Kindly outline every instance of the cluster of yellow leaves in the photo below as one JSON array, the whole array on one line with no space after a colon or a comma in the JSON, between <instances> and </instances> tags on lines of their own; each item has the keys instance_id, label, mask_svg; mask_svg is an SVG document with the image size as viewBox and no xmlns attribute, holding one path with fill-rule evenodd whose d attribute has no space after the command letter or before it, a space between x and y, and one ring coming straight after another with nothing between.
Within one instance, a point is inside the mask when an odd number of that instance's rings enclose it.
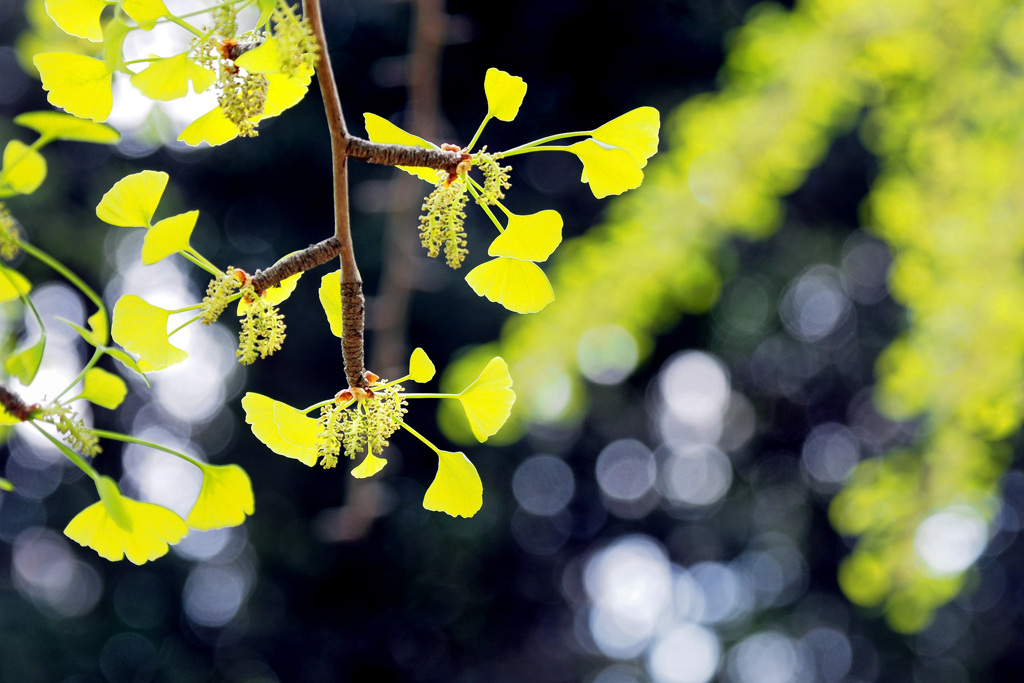
<instances>
[{"instance_id":1,"label":"cluster of yellow leaves","mask_svg":"<svg viewBox=\"0 0 1024 683\"><path fill-rule=\"evenodd\" d=\"M274 452L312 467L317 464L321 454L322 431L317 419L306 415L323 404L300 410L260 394L249 392L243 397L242 404L254 435ZM515 398L507 365L502 359L495 357L487 364L473 382L458 394L406 394L406 398L439 398L459 401L478 441L485 441L502 427L509 415ZM397 419L397 426L410 432L434 451L439 459L437 475L425 494L424 505L426 509L445 512L453 516L472 517L482 506L482 484L476 469L463 453L446 451L439 449L402 421ZM434 366L423 349L416 349L411 356L409 373L406 377L390 382L381 381L380 386L395 386L399 381L427 382L434 377ZM368 451L363 462L352 471L353 477L362 478L374 475L386 465L386 461ZM368 411L373 398L366 398Z\"/></svg>"},{"instance_id":2,"label":"cluster of yellow leaves","mask_svg":"<svg viewBox=\"0 0 1024 683\"><path fill-rule=\"evenodd\" d=\"M139 565L162 556L168 552L169 547L183 539L190 529L206 530L240 525L254 510L254 498L248 474L236 465L217 466L193 461L203 472L201 492L185 520L172 511L159 505L137 501L123 495L114 481L107 476L97 476L94 481L101 500L82 511L71 520L64 531L69 538L96 551L100 556L117 562L126 556L132 563Z\"/></svg>"},{"instance_id":3,"label":"cluster of yellow leaves","mask_svg":"<svg viewBox=\"0 0 1024 683\"><path fill-rule=\"evenodd\" d=\"M533 313L541 310L554 300L554 293L547 277L537 263L545 261L561 242L562 218L557 212L549 210L526 216L516 215L505 207L491 191L481 204L496 205L508 220L504 225L485 208L501 234L490 245L488 255L495 258L472 269L465 279L476 293L517 313ZM588 183L595 196L600 198L637 188L643 180L643 167L657 150L660 119L658 110L642 106L591 131L555 136L492 155L476 154L478 166L482 159L493 165L499 159L534 151L563 151L575 154L583 164L582 182ZM486 72L484 86L489 111L480 127L480 132L491 118L511 122L517 115L528 88L522 79L492 67ZM366 112L364 119L368 137L374 142L415 146L430 149L440 149L437 145L407 132L378 116ZM426 168L398 167L438 187L453 182L442 173ZM431 210L425 218L427 225L437 224L448 229L452 216L428 202L423 208ZM480 197L485 188L466 174L460 180L462 192L472 192ZM570 146L542 144L565 137L586 137ZM444 220L431 220L434 213Z\"/></svg>"},{"instance_id":4,"label":"cluster of yellow leaves","mask_svg":"<svg viewBox=\"0 0 1024 683\"><path fill-rule=\"evenodd\" d=\"M174 15L161 0L46 0L46 12L64 33L102 44L102 58L71 52L43 52L32 57L50 103L76 116L101 122L110 116L113 107L112 80L116 72L124 72L143 94L156 101L168 101L187 96L190 86L195 93L201 93L239 73L267 79L265 101L259 111L236 126L220 104L183 130L178 139L194 146L204 141L211 145L223 144L266 118L276 116L299 102L308 89L315 61L315 50L307 38L309 30L296 36L290 25L280 40L272 31L260 46L241 55L236 59L210 57L211 47L220 45L219 40L236 41L241 37L257 39L256 34L222 36L190 26L185 19ZM144 69L134 73L126 66L122 52L125 37L133 30L150 31L157 23L172 21L187 28L196 38L189 50L166 57L151 55ZM276 0L257 0L264 14L258 25L262 25L277 5ZM101 16L105 6L116 4L120 13L104 23ZM279 20L291 13L276 12L273 17ZM126 24L121 12L135 24Z\"/></svg>"}]
</instances>

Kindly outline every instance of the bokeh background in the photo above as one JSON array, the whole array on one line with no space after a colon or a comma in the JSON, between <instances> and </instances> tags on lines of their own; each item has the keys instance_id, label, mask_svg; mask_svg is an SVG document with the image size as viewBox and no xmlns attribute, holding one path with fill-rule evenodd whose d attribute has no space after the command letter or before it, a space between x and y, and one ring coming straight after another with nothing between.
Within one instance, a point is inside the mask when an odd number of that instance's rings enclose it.
<instances>
[{"instance_id":1,"label":"bokeh background","mask_svg":"<svg viewBox=\"0 0 1024 683\"><path fill-rule=\"evenodd\" d=\"M237 401L249 389L301 407L342 389L341 356L317 300L314 270L285 305L289 340L275 357L244 369L236 364L231 323L186 333L189 362L138 384L118 411L95 410L92 420L215 462L242 464L253 478L257 512L243 527L191 535L165 558L141 567L108 563L60 535L65 523L95 495L46 443L13 429L0 458L16 492L0 494L0 680L24 682L375 681L661 683L956 683L1017 680L1024 672L1022 653L1024 474L1012 465L1021 413L1021 266L1024 15L1015 3L992 0L824 0L755 6L745 0L566 0L505 3L353 0L324 3L331 54L350 128L362 133L361 112L372 111L432 140L466 142L485 112L481 78L490 65L524 77L530 90L515 123L491 123L484 141L496 150L557 132L591 128L640 105L663 112L662 153L649 164L644 187L619 199L594 200L569 154L515 158L509 204L518 213L557 208L569 239L549 265L558 301L542 314L519 320L473 294L457 274L421 255L415 219L426 185L387 168L352 166L356 254L370 294L369 366L384 377L400 375L412 346L424 347L456 388L496 351L510 360L519 400L513 422L486 446L469 445L456 417L414 404L408 420L437 443L457 443L477 465L485 485L484 507L473 520L454 519L421 509L436 459L407 435L395 435L386 470L367 483L279 458L250 435ZM146 167L172 177L160 211L201 210L193 244L215 263L254 270L332 233L329 139L316 88L294 110L261 124L259 138L193 151L172 142L197 105L152 106L123 85L111 120L126 136L116 150L69 142L49 146L50 177L37 194L10 204L33 241L77 270L111 302L128 290L164 308L197 302L206 281L182 262L139 266L140 233L101 225L94 206L116 179ZM25 135L9 119L49 106L24 57L59 38L36 0L0 0L0 141ZM186 512L200 485L190 468L138 447L109 444L96 465L134 495ZM32 392L62 386L82 363L81 342L54 322L44 369ZM85 319L81 298L42 269L25 262L43 318ZM472 216L469 248L480 257L489 226ZM20 334L24 312L10 309L3 316L4 336ZM165 39L153 34L133 47L148 52Z\"/></svg>"}]
</instances>

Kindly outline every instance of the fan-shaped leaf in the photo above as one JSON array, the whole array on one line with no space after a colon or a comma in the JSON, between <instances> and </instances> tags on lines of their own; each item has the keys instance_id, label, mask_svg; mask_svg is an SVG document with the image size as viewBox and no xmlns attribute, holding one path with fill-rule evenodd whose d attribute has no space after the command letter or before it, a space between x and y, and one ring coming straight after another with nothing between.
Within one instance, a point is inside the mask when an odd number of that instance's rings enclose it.
<instances>
[{"instance_id":1,"label":"fan-shaped leaf","mask_svg":"<svg viewBox=\"0 0 1024 683\"><path fill-rule=\"evenodd\" d=\"M188 357L188 353L170 344L167 329L167 324L170 312L166 310L152 305L135 295L125 295L120 298L114 308L113 314L112 335L115 341L127 350L139 355L138 367L144 370L161 370L182 361Z\"/></svg>"},{"instance_id":2,"label":"fan-shaped leaf","mask_svg":"<svg viewBox=\"0 0 1024 683\"><path fill-rule=\"evenodd\" d=\"M487 255L498 257L504 256L534 262L545 261L561 242L563 222L559 212L552 210L547 210L534 214L521 216L509 213L509 224L504 232L492 241Z\"/></svg>"},{"instance_id":3,"label":"fan-shaped leaf","mask_svg":"<svg viewBox=\"0 0 1024 683\"><path fill-rule=\"evenodd\" d=\"M38 54L33 57L33 63L39 72L43 89L48 91L47 99L53 105L64 109L71 114L99 122L105 121L109 117L112 107L111 72L103 61L75 53L51 52Z\"/></svg>"},{"instance_id":4,"label":"fan-shaped leaf","mask_svg":"<svg viewBox=\"0 0 1024 683\"><path fill-rule=\"evenodd\" d=\"M512 381L507 364L501 357L494 357L488 363L475 380L457 396L462 404L474 435L480 442L484 442L501 428L507 420L516 397L512 388Z\"/></svg>"},{"instance_id":5,"label":"fan-shaped leaf","mask_svg":"<svg viewBox=\"0 0 1024 683\"><path fill-rule=\"evenodd\" d=\"M472 517L482 508L482 497L483 489L481 480L475 467L462 452L437 451L439 459L438 470L434 480L426 492L423 503L425 509L435 511L444 512L452 516Z\"/></svg>"},{"instance_id":6,"label":"fan-shaped leaf","mask_svg":"<svg viewBox=\"0 0 1024 683\"><path fill-rule=\"evenodd\" d=\"M488 115L507 122L513 120L516 116L527 91L527 85L522 78L514 76L495 68L489 68L485 75L485 92L488 104Z\"/></svg>"},{"instance_id":7,"label":"fan-shaped leaf","mask_svg":"<svg viewBox=\"0 0 1024 683\"><path fill-rule=\"evenodd\" d=\"M116 182L110 190L104 194L96 210L97 217L109 224L122 227L149 227L158 204L166 187L169 176L164 172L145 170L127 176Z\"/></svg>"},{"instance_id":8,"label":"fan-shaped leaf","mask_svg":"<svg viewBox=\"0 0 1024 683\"><path fill-rule=\"evenodd\" d=\"M143 264L149 265L155 263L172 254L189 248L189 240L200 212L194 210L161 220L150 228L145 237L141 255Z\"/></svg>"},{"instance_id":9,"label":"fan-shaped leaf","mask_svg":"<svg viewBox=\"0 0 1024 683\"><path fill-rule=\"evenodd\" d=\"M547 276L535 263L507 257L499 257L478 266L467 274L466 281L477 294L502 305L509 310L519 313L533 313L541 310L554 300L554 294Z\"/></svg>"},{"instance_id":10,"label":"fan-shaped leaf","mask_svg":"<svg viewBox=\"0 0 1024 683\"><path fill-rule=\"evenodd\" d=\"M260 394L249 392L242 398L242 406L246 413L246 422L251 425L252 432L256 437L275 453L298 460L310 467L316 464L318 457L317 435L320 429L316 421L293 407Z\"/></svg>"}]
</instances>

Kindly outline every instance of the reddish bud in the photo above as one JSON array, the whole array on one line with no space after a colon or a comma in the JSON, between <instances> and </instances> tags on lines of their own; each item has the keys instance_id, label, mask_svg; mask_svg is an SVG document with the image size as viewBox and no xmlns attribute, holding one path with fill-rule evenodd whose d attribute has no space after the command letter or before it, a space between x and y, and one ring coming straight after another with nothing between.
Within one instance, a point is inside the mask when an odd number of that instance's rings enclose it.
<instances>
[{"instance_id":1,"label":"reddish bud","mask_svg":"<svg viewBox=\"0 0 1024 683\"><path fill-rule=\"evenodd\" d=\"M348 389L337 392L335 398L336 402L340 403L345 402L352 400L354 396L352 391Z\"/></svg>"},{"instance_id":2,"label":"reddish bud","mask_svg":"<svg viewBox=\"0 0 1024 683\"><path fill-rule=\"evenodd\" d=\"M374 373L368 370L364 371L364 376L368 383L373 384L379 381L380 377Z\"/></svg>"}]
</instances>

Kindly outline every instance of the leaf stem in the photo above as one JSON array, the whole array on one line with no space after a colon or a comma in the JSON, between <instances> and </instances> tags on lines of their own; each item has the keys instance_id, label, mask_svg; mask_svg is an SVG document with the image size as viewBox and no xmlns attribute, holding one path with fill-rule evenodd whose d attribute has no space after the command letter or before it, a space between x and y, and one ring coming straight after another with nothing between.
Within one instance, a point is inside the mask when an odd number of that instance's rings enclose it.
<instances>
[{"instance_id":1,"label":"leaf stem","mask_svg":"<svg viewBox=\"0 0 1024 683\"><path fill-rule=\"evenodd\" d=\"M17 243L21 249L57 272L74 285L104 313L104 317L109 320L105 306L101 298L73 272L61 263L46 253L23 240L18 238Z\"/></svg>"},{"instance_id":2,"label":"leaf stem","mask_svg":"<svg viewBox=\"0 0 1024 683\"><path fill-rule=\"evenodd\" d=\"M48 439L70 460L95 482L100 477L93 467L87 463L83 457L71 449L61 441L45 430L40 427L34 420L29 423Z\"/></svg>"},{"instance_id":3,"label":"leaf stem","mask_svg":"<svg viewBox=\"0 0 1024 683\"><path fill-rule=\"evenodd\" d=\"M202 469L203 463L187 455L170 448L125 434L103 430L93 429L92 432L98 437L123 442L131 443L159 450L176 456Z\"/></svg>"},{"instance_id":4,"label":"leaf stem","mask_svg":"<svg viewBox=\"0 0 1024 683\"><path fill-rule=\"evenodd\" d=\"M194 317L183 323L170 332L168 333L168 337L173 335L180 330L198 320L203 316L201 314Z\"/></svg>"},{"instance_id":5,"label":"leaf stem","mask_svg":"<svg viewBox=\"0 0 1024 683\"><path fill-rule=\"evenodd\" d=\"M440 451L437 447L428 440L417 431L409 426L402 420L395 418L395 420L401 427L405 429L439 455Z\"/></svg>"},{"instance_id":6,"label":"leaf stem","mask_svg":"<svg viewBox=\"0 0 1024 683\"><path fill-rule=\"evenodd\" d=\"M486 125L490 120L492 118L490 114L485 116L470 142L464 149L472 150L474 146L477 142L481 135Z\"/></svg>"},{"instance_id":7,"label":"leaf stem","mask_svg":"<svg viewBox=\"0 0 1024 683\"><path fill-rule=\"evenodd\" d=\"M93 355L89 361L70 383L55 397L54 402L59 403L60 399L80 381L84 379L85 375L99 360L106 351L101 347L95 349Z\"/></svg>"},{"instance_id":8,"label":"leaf stem","mask_svg":"<svg viewBox=\"0 0 1024 683\"><path fill-rule=\"evenodd\" d=\"M574 137L584 137L592 135L593 131L578 131L566 133L556 134L542 138L523 144L504 152L500 153L502 157L515 155L531 151L539 145L543 145L558 140Z\"/></svg>"}]
</instances>

